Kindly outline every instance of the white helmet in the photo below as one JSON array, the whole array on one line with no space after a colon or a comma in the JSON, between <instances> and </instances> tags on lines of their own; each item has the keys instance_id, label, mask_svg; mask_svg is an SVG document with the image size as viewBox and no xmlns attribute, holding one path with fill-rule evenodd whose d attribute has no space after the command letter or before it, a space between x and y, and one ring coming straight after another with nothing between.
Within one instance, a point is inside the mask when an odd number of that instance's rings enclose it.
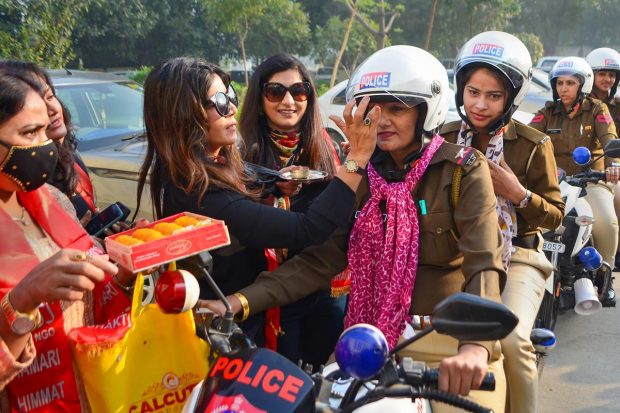
<instances>
[{"instance_id":1,"label":"white helmet","mask_svg":"<svg viewBox=\"0 0 620 413\"><path fill-rule=\"evenodd\" d=\"M586 56L586 60L590 65L594 72L601 70L615 71L616 75L616 80L610 91L610 95L611 97L615 96L618 84L620 81L620 53L613 49L609 48L598 48L593 50Z\"/></svg>"},{"instance_id":2,"label":"white helmet","mask_svg":"<svg viewBox=\"0 0 620 413\"><path fill-rule=\"evenodd\" d=\"M471 125L465 114L461 110L463 103L463 95L468 68L480 66L485 66L498 71L507 79L512 87L510 98L507 103L502 116L498 122L490 127L491 130L497 130L507 123L522 101L529 87L532 77L532 61L528 50L521 40L510 34L498 31L489 31L478 34L465 43L456 58L454 76L456 91L455 101L459 114L464 121Z\"/></svg>"},{"instance_id":3,"label":"white helmet","mask_svg":"<svg viewBox=\"0 0 620 413\"><path fill-rule=\"evenodd\" d=\"M593 85L593 73L592 69L586 60L579 57L572 56L563 58L556 62L549 74L549 79L552 86L553 98L556 102L559 98L556 88L556 82L558 77L563 76L573 76L579 79L581 84L577 99L578 101L591 93Z\"/></svg>"},{"instance_id":4,"label":"white helmet","mask_svg":"<svg viewBox=\"0 0 620 413\"><path fill-rule=\"evenodd\" d=\"M354 98L359 100L365 96L370 96L373 101L397 100L411 108L423 102L426 106L426 113L423 120L422 131L428 135L434 134L444 122L448 109L448 103L449 83L446 70L442 64L433 56L425 50L413 46L400 45L384 48L374 53L361 63L351 77L347 86L346 98L348 102ZM416 131L420 129L416 124Z\"/></svg>"}]
</instances>

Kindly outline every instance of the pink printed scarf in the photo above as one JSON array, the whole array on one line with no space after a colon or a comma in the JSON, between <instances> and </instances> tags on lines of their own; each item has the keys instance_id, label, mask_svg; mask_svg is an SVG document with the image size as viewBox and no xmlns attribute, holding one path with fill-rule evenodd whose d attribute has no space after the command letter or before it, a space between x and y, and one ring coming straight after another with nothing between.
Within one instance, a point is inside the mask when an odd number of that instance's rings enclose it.
<instances>
[{"instance_id":1,"label":"pink printed scarf","mask_svg":"<svg viewBox=\"0 0 620 413\"><path fill-rule=\"evenodd\" d=\"M348 259L351 276L351 289L349 305L345 322L346 327L359 323L368 323L377 327L385 334L390 348L395 346L410 317L409 312L418 264L419 230L417 211L411 192L422 177L435 153L445 140L436 134L422 155L412 166L403 182L387 183L369 163L368 168L370 198L361 211L354 225L349 242ZM386 216L385 221L379 205L382 200L386 200Z\"/></svg>"}]
</instances>

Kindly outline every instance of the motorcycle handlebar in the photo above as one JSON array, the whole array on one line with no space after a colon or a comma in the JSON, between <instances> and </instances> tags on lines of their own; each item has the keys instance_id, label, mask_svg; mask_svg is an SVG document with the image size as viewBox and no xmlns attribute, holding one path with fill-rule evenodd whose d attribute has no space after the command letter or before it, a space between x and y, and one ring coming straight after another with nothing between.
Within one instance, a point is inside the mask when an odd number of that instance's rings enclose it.
<instances>
[{"instance_id":1,"label":"motorcycle handlebar","mask_svg":"<svg viewBox=\"0 0 620 413\"><path fill-rule=\"evenodd\" d=\"M438 388L439 369L433 368L428 368L424 374L424 380L427 386L433 388ZM496 382L493 373L488 372L483 379L480 388L477 390L490 391L494 391L496 386Z\"/></svg>"},{"instance_id":2,"label":"motorcycle handlebar","mask_svg":"<svg viewBox=\"0 0 620 413\"><path fill-rule=\"evenodd\" d=\"M566 178L566 182L570 185L577 186L584 186L588 183L597 183L601 181L606 182L606 176L605 172L589 171L583 173L577 174Z\"/></svg>"},{"instance_id":3,"label":"motorcycle handlebar","mask_svg":"<svg viewBox=\"0 0 620 413\"><path fill-rule=\"evenodd\" d=\"M424 362L415 361L409 357L404 357L401 361L399 371L399 376L403 378L406 383L414 387L429 389L438 389L439 373L439 369L435 368L428 368ZM495 378L493 374L489 372L484 377L480 387L478 390L491 391L495 391Z\"/></svg>"},{"instance_id":4,"label":"motorcycle handlebar","mask_svg":"<svg viewBox=\"0 0 620 413\"><path fill-rule=\"evenodd\" d=\"M381 388L370 393L367 397L357 400L344 408L336 410L338 413L349 413L367 404L386 398L409 398L414 399L421 398L440 402L475 413L493 413L493 410L482 406L472 401L456 395L436 390L417 390L411 387L399 387L395 388ZM322 413L333 412L334 410L326 409L324 405L316 405L316 411Z\"/></svg>"}]
</instances>

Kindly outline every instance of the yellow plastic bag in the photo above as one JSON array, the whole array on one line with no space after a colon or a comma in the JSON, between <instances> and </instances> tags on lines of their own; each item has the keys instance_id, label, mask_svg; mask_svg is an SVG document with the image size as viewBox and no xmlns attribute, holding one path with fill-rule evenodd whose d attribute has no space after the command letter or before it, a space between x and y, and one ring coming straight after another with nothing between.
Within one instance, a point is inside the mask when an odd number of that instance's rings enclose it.
<instances>
[{"instance_id":1,"label":"yellow plastic bag","mask_svg":"<svg viewBox=\"0 0 620 413\"><path fill-rule=\"evenodd\" d=\"M156 304L141 305L143 277L138 275L134 291L131 314L131 325L113 325L124 324L121 320L106 326L92 326L73 329L68 335L93 413L107 413L180 412L193 387L204 378L208 370L208 344L196 336L193 315L191 311L180 314L164 314Z\"/></svg>"}]
</instances>

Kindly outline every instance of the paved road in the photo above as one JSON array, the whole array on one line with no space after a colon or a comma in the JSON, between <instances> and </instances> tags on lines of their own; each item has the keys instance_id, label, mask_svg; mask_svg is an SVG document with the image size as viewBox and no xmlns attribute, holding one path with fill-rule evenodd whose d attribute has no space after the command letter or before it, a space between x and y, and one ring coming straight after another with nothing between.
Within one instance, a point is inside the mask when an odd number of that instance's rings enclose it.
<instances>
[{"instance_id":1,"label":"paved road","mask_svg":"<svg viewBox=\"0 0 620 413\"><path fill-rule=\"evenodd\" d=\"M540 413L612 413L620 413L620 306L617 308L604 308L596 315L585 317L577 315L574 311L569 311L559 317L556 329L558 344L553 353L547 357L542 379L540 383ZM615 290L620 292L620 273L616 273Z\"/></svg>"}]
</instances>

